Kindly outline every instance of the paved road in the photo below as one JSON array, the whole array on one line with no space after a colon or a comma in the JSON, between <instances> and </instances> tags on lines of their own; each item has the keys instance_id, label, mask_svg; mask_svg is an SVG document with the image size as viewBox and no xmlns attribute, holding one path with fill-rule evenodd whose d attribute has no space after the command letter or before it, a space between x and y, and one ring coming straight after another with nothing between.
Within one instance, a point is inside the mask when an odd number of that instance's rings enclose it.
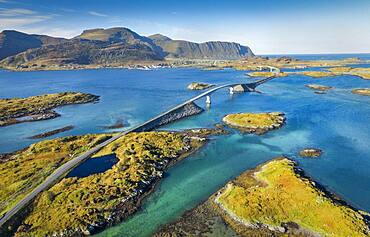
<instances>
[{"instance_id":1,"label":"paved road","mask_svg":"<svg viewBox=\"0 0 370 237\"><path fill-rule=\"evenodd\" d=\"M97 152L105 146L125 135L129 133L134 132L154 121L180 108L189 103L193 102L218 90L224 88L242 84L246 85L248 88L255 89L255 87L274 78L270 77L253 83L234 83L217 86L194 97L176 106L141 124L118 134L96 146L83 154L67 162L63 165L58 168L39 185L16 204L6 213L3 216L0 221L0 227L5 223L23 208L33 199L40 193L55 183L75 167L84 161Z\"/></svg>"}]
</instances>

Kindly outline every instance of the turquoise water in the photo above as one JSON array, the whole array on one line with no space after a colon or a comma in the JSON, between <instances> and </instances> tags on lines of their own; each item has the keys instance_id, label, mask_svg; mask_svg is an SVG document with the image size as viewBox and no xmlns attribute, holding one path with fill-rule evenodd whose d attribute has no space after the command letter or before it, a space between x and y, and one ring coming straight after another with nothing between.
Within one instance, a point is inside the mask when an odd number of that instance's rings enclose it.
<instances>
[{"instance_id":1,"label":"turquoise water","mask_svg":"<svg viewBox=\"0 0 370 237\"><path fill-rule=\"evenodd\" d=\"M130 219L97 235L100 236L148 236L160 226L179 217L183 212L194 207L227 182L249 168L280 155L286 155L296 160L306 173L354 206L370 212L370 124L370 97L350 94L351 88L370 87L370 82L353 76L345 76L316 79L304 76L293 75L285 78L277 78L258 88L262 94L252 93L230 96L225 89L212 95L212 107L201 114L172 124L160 129L177 130L195 127L210 127L219 122L225 114L235 112L252 112L281 111L286 113L287 123L284 127L261 136L242 134L234 130L228 135L211 138L210 142L202 149L170 169L153 194L145 200L142 209ZM196 69L164 69L149 71L114 69L42 72L14 72L0 71L0 88L8 88L0 91L0 97L27 96L50 92L56 92L69 90L80 91L101 95L101 101L96 104L76 105L64 107L56 110L63 116L52 120L20 124L1 128L0 152L14 151L35 141L26 139L32 135L68 125L75 125L75 129L54 136L113 131L101 127L112 124L121 118L132 126L136 125L166 109L199 93L186 90L186 85L193 81L201 81L219 84L232 81L238 82L252 80L243 76L245 72L229 70L219 71L203 71ZM297 151L310 146L324 149L324 155L318 159L304 159L297 157ZM303 86L308 83L315 83L336 87L322 96ZM199 100L198 104L204 107L204 100Z\"/></svg>"}]
</instances>

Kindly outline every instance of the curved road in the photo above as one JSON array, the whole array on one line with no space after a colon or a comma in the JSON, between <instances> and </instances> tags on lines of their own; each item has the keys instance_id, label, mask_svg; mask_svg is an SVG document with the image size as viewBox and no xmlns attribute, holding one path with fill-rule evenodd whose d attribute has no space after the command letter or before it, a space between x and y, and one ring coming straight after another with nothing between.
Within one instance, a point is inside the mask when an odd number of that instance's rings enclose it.
<instances>
[{"instance_id":1,"label":"curved road","mask_svg":"<svg viewBox=\"0 0 370 237\"><path fill-rule=\"evenodd\" d=\"M65 175L75 167L84 161L97 152L105 146L125 135L129 133L134 132L137 130L159 118L168 114L184 106L189 103L193 102L218 90L226 87L230 87L242 84L248 87L253 91L257 86L266 82L274 78L275 77L271 77L252 83L235 83L227 84L215 87L192 98L174 107L143 123L128 130L122 132L103 142L81 155L67 162L63 165L58 168L39 185L16 204L7 212L3 216L0 221L0 227L13 217L17 213L29 203L33 199L40 193L52 185Z\"/></svg>"}]
</instances>

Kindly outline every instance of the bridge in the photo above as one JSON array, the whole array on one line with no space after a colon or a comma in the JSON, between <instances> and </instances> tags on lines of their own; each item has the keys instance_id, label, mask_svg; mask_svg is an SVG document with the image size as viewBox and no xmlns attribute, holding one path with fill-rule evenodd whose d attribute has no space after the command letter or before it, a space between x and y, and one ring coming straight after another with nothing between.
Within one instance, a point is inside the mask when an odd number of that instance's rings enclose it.
<instances>
[{"instance_id":1,"label":"bridge","mask_svg":"<svg viewBox=\"0 0 370 237\"><path fill-rule=\"evenodd\" d=\"M278 73L280 73L280 69L276 67L267 65L260 65L262 66L257 66L257 69L262 70L267 69L271 72Z\"/></svg>"},{"instance_id":2,"label":"bridge","mask_svg":"<svg viewBox=\"0 0 370 237\"><path fill-rule=\"evenodd\" d=\"M180 110L191 103L203 97L208 96L214 92L224 88L231 88L238 85L242 85L244 89L245 88L250 92L255 91L256 87L274 78L274 76L250 83L233 83L217 86L210 89L178 105L150 119L143 123L132 128L122 132L99 144L93 148L86 152L76 157L59 167L39 185L6 212L0 220L0 228L15 215L25 207L27 206L30 201L43 191L54 184L62 178L69 172L97 152L107 145L131 132L136 132L149 131L161 125L166 124L161 119L176 112ZM176 120L187 116L181 116L175 118Z\"/></svg>"}]
</instances>

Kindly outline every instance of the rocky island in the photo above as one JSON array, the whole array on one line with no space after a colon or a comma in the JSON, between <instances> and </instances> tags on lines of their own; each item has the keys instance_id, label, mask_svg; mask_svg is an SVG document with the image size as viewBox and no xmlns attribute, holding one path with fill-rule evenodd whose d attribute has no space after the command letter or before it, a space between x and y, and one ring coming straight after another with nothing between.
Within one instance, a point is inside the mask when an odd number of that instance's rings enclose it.
<instances>
[{"instance_id":1,"label":"rocky island","mask_svg":"<svg viewBox=\"0 0 370 237\"><path fill-rule=\"evenodd\" d=\"M99 100L99 96L94 95L85 93L75 92L61 92L63 93L47 94L41 95L24 98L0 99L0 127L23 122L39 121L40 120L50 119L60 116L52 109L62 106L66 105L88 103L95 102Z\"/></svg>"},{"instance_id":2,"label":"rocky island","mask_svg":"<svg viewBox=\"0 0 370 237\"><path fill-rule=\"evenodd\" d=\"M246 171L234 180L225 185L222 189L211 196L208 200L191 211L186 213L177 221L162 228L155 236L166 236L197 235L201 234L205 236L210 233L214 233L222 228L224 232L228 232L230 236L325 236L342 237L351 236L364 237L370 235L369 222L369 213L357 210L327 191L321 186L307 177L294 161L284 157L280 157L263 164L252 170Z\"/></svg>"},{"instance_id":3,"label":"rocky island","mask_svg":"<svg viewBox=\"0 0 370 237\"><path fill-rule=\"evenodd\" d=\"M304 85L308 88L313 89L311 90L323 91L327 91L333 88L334 87L329 86L325 86L316 84L306 84L308 85Z\"/></svg>"},{"instance_id":4,"label":"rocky island","mask_svg":"<svg viewBox=\"0 0 370 237\"><path fill-rule=\"evenodd\" d=\"M207 89L214 86L213 84L204 83L200 82L193 82L187 86L187 89L192 90L202 90Z\"/></svg>"},{"instance_id":5,"label":"rocky island","mask_svg":"<svg viewBox=\"0 0 370 237\"><path fill-rule=\"evenodd\" d=\"M317 148L306 148L302 150L299 153L300 156L303 157L317 158L317 157L321 156L322 152L322 150Z\"/></svg>"},{"instance_id":6,"label":"rocky island","mask_svg":"<svg viewBox=\"0 0 370 237\"><path fill-rule=\"evenodd\" d=\"M149 132L131 133L113 142L94 155L93 159L114 153L119 161L105 172L93 174L83 177L66 177L48 190L39 195L31 205L21 225L17 228L13 227L16 236L71 236L91 234L121 221L137 210L143 198L149 194L169 166L182 159L205 144L208 136L223 133L222 129L195 129L182 132ZM43 141L32 145L26 149L3 157L0 164L1 192L1 213L3 213L37 185L59 166L94 146L110 138L113 134L74 136Z\"/></svg>"},{"instance_id":7,"label":"rocky island","mask_svg":"<svg viewBox=\"0 0 370 237\"><path fill-rule=\"evenodd\" d=\"M366 96L370 96L370 88L363 88L359 89L353 89L352 92L354 94L362 95Z\"/></svg>"},{"instance_id":8,"label":"rocky island","mask_svg":"<svg viewBox=\"0 0 370 237\"><path fill-rule=\"evenodd\" d=\"M285 122L285 117L283 113L279 112L273 112L269 113L246 113L230 114L223 117L222 121L229 126L237 129L243 132L259 134L263 134L271 130L280 128Z\"/></svg>"}]
</instances>

